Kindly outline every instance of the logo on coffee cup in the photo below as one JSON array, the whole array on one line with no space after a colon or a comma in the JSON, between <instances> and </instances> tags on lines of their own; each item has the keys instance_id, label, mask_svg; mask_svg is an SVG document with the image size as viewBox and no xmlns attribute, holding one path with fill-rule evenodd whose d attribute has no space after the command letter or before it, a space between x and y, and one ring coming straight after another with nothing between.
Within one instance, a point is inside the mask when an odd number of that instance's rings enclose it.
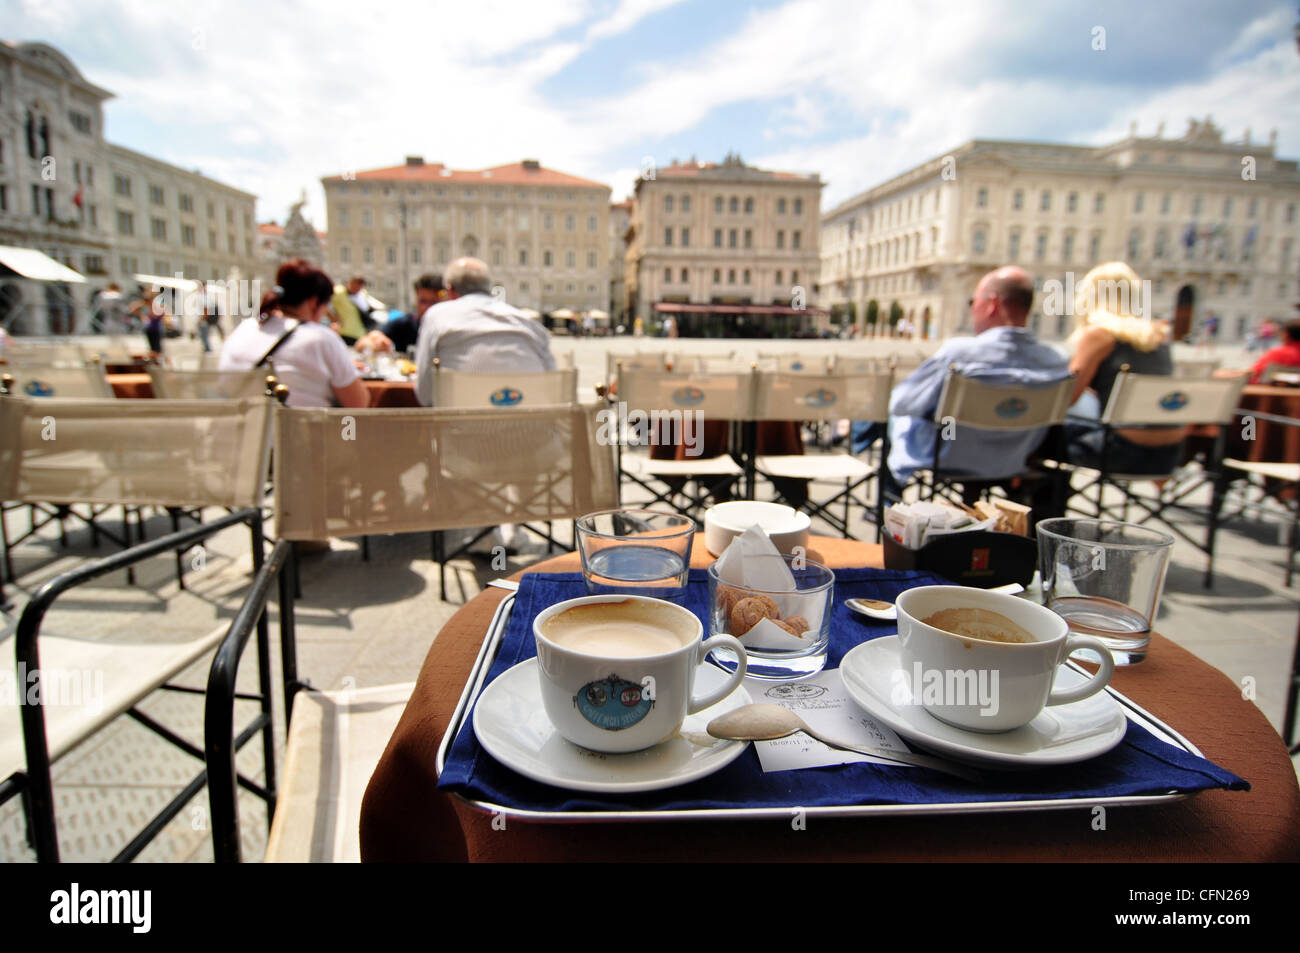
<instances>
[{"instance_id":1,"label":"logo on coffee cup","mask_svg":"<svg viewBox=\"0 0 1300 953\"><path fill-rule=\"evenodd\" d=\"M574 697L574 705L587 721L599 728L614 731L625 729L640 722L654 705L653 691L646 691L644 685L612 674L606 678L588 683L582 687Z\"/></svg>"},{"instance_id":2,"label":"logo on coffee cup","mask_svg":"<svg viewBox=\"0 0 1300 953\"><path fill-rule=\"evenodd\" d=\"M999 697L1000 672L995 669L925 669L920 661L915 661L911 672L900 668L891 673L891 703L897 707L912 705L933 706L978 706L982 716L996 716L1000 708Z\"/></svg>"}]
</instances>

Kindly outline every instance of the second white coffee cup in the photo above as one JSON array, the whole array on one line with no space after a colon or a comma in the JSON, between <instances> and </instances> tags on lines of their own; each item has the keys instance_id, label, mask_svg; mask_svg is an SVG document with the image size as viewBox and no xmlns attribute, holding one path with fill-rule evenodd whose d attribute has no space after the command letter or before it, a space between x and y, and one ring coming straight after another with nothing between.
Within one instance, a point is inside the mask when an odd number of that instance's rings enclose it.
<instances>
[{"instance_id":1,"label":"second white coffee cup","mask_svg":"<svg viewBox=\"0 0 1300 953\"><path fill-rule=\"evenodd\" d=\"M741 685L746 670L744 646L732 636L717 636L702 642L703 625L691 611L667 601L630 595L600 595L571 599L547 608L536 617L532 626L536 642L541 693L547 715L561 736L593 752L622 753L646 749L667 739L679 731L685 716L716 704ZM568 631L547 630L550 619L575 608L598 613L600 619L632 621L648 630L643 651L631 633L614 652L572 637L582 621L575 621ZM734 650L740 661L739 668L716 690L698 697L694 692L696 672L710 651L720 646Z\"/></svg>"},{"instance_id":2,"label":"second white coffee cup","mask_svg":"<svg viewBox=\"0 0 1300 953\"><path fill-rule=\"evenodd\" d=\"M928 586L907 590L896 599L902 669L898 687L905 688L912 704L920 704L929 714L953 726L981 732L1003 732L1028 724L1046 707L1078 701L1104 689L1114 670L1111 653L1098 638L1070 635L1066 621L1048 609L1021 598L966 587ZM965 637L926 624L923 620L944 609L983 608L1001 614L1034 636L1035 642L998 642ZM1081 648L1094 649L1102 659L1100 670L1083 684L1068 690L1052 691L1056 670L1071 653Z\"/></svg>"}]
</instances>

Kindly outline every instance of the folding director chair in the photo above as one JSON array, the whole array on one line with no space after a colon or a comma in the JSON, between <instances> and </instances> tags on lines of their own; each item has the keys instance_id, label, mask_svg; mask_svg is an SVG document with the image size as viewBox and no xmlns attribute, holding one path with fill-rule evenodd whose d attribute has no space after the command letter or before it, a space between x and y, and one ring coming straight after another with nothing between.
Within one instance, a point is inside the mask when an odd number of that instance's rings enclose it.
<instances>
[{"instance_id":1,"label":"folding director chair","mask_svg":"<svg viewBox=\"0 0 1300 953\"><path fill-rule=\"evenodd\" d=\"M1169 510L1187 512L1210 525L1209 513L1183 503L1190 495L1217 478L1224 445L1224 428L1233 422L1246 378L1196 379L1131 373L1125 366L1117 377L1100 422L1105 431L1100 465L1093 480L1072 494L1086 500L1094 487L1097 495L1092 507L1094 514L1129 521L1130 506L1136 506L1142 514L1133 522L1144 523L1153 518L1203 552L1207 545L1164 517ZM1111 470L1109 458L1116 430L1163 426L1212 426L1218 428L1214 444L1201 474L1180 480L1178 468L1162 474L1128 474ZM1154 497L1135 493L1132 485L1144 482L1158 483ZM1118 510L1103 500L1107 487L1117 490L1123 496Z\"/></svg>"},{"instance_id":2,"label":"folding director chair","mask_svg":"<svg viewBox=\"0 0 1300 953\"><path fill-rule=\"evenodd\" d=\"M887 369L883 373L850 375L826 374L815 376L800 374L755 372L755 415L761 420L835 421L842 418L879 422L888 421L892 373ZM883 495L878 484L874 509L865 498L855 498L855 491L867 484L879 471L850 453L819 454L761 455L755 458L755 473L769 479L778 478L817 481L844 480L844 489L822 501L807 500L804 506L810 514L823 520L846 538L853 538L848 530L851 504L857 504L874 514L878 532L883 524ZM842 502L843 516L838 515L830 509ZM881 461L888 457L887 443ZM777 497L786 502L778 488Z\"/></svg>"},{"instance_id":3,"label":"folding director chair","mask_svg":"<svg viewBox=\"0 0 1300 953\"><path fill-rule=\"evenodd\" d=\"M139 710L136 704L159 689L202 695L203 689L171 683L173 678L215 648L236 666L243 647L224 639L225 625L206 635L179 640L144 631L110 639L41 633L45 615L60 596L89 581L172 550L190 548L224 528L240 524L249 526L253 569L259 569L263 558L261 502L269 451L270 401L263 398L232 401L179 402L0 398L0 498L68 503L232 507L231 513L211 522L148 542L66 572L45 584L24 607L11 642L18 685L38 685L39 701L0 709L0 802L21 794L37 859L50 862L59 858L51 764L124 713L189 754L202 759L204 751ZM269 645L263 628L258 641L260 692L236 696L259 702L260 712L229 744L237 749L262 733L265 780L261 785L241 776L237 782L274 806L275 788L270 686ZM126 862L134 858L204 785L207 772L201 772L113 859ZM55 697L70 676L96 673L92 699L66 704ZM233 681L226 696L233 707Z\"/></svg>"},{"instance_id":4,"label":"folding director chair","mask_svg":"<svg viewBox=\"0 0 1300 953\"><path fill-rule=\"evenodd\" d=\"M1046 435L1051 427L1061 424L1065 420L1074 383L1073 377L1040 386L994 384L960 374L954 366L946 378L935 415L936 436L928 480L928 498L933 499L936 494L952 497L952 487L960 484L968 494L975 490L986 497L990 489L1016 479L1038 481L1046 478L1045 474L1026 468L1023 459L1007 460L1007 474L991 478L971 476L943 469L941 459L946 433L951 427L952 444L976 440L995 447L1009 435L1037 430Z\"/></svg>"},{"instance_id":5,"label":"folding director chair","mask_svg":"<svg viewBox=\"0 0 1300 953\"><path fill-rule=\"evenodd\" d=\"M648 505L663 502L681 514L693 518L707 506L709 496L731 490L746 473L727 453L692 457L685 445L686 428L696 429L696 422L751 422L753 375L749 372L710 374L618 367L619 392L611 400L620 431L615 436L619 474L649 492L653 498ZM622 452L624 443L631 435L621 432L624 425L639 427L643 424L651 442L663 441L666 452L676 447L674 459ZM702 451L705 443L702 425L696 434ZM690 481L696 485L693 491L687 489Z\"/></svg>"}]
</instances>

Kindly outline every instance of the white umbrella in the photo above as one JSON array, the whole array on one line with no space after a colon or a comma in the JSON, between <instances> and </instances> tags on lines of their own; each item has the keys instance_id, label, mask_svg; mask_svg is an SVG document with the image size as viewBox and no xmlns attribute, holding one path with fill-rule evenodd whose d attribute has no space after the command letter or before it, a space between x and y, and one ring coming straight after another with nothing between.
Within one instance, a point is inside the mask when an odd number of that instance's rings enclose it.
<instances>
[{"instance_id":1,"label":"white umbrella","mask_svg":"<svg viewBox=\"0 0 1300 953\"><path fill-rule=\"evenodd\" d=\"M566 320L575 317L575 312L567 308L563 308L551 312L551 317Z\"/></svg>"},{"instance_id":2,"label":"white umbrella","mask_svg":"<svg viewBox=\"0 0 1300 953\"><path fill-rule=\"evenodd\" d=\"M595 309L588 312L588 315L597 321L604 321L609 319L609 314L601 309Z\"/></svg>"},{"instance_id":3,"label":"white umbrella","mask_svg":"<svg viewBox=\"0 0 1300 953\"><path fill-rule=\"evenodd\" d=\"M540 317L540 313L534 309L528 308L522 308L518 311L525 317L531 319L536 319Z\"/></svg>"}]
</instances>

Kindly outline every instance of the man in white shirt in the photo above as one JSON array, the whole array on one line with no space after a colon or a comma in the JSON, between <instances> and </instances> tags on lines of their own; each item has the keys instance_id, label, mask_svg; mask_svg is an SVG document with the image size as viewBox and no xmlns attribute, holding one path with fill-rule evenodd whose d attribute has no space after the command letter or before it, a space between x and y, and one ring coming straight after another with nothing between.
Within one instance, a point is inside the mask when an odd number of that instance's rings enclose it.
<instances>
[{"instance_id":1,"label":"man in white shirt","mask_svg":"<svg viewBox=\"0 0 1300 953\"><path fill-rule=\"evenodd\" d=\"M450 299L430 307L422 318L416 348L416 396L421 405L432 406L434 401L434 358L446 369L487 373L509 371L547 371L557 369L550 347L550 333L537 322L491 294L491 281L486 263L474 258L462 258L451 263L442 279Z\"/></svg>"}]
</instances>

